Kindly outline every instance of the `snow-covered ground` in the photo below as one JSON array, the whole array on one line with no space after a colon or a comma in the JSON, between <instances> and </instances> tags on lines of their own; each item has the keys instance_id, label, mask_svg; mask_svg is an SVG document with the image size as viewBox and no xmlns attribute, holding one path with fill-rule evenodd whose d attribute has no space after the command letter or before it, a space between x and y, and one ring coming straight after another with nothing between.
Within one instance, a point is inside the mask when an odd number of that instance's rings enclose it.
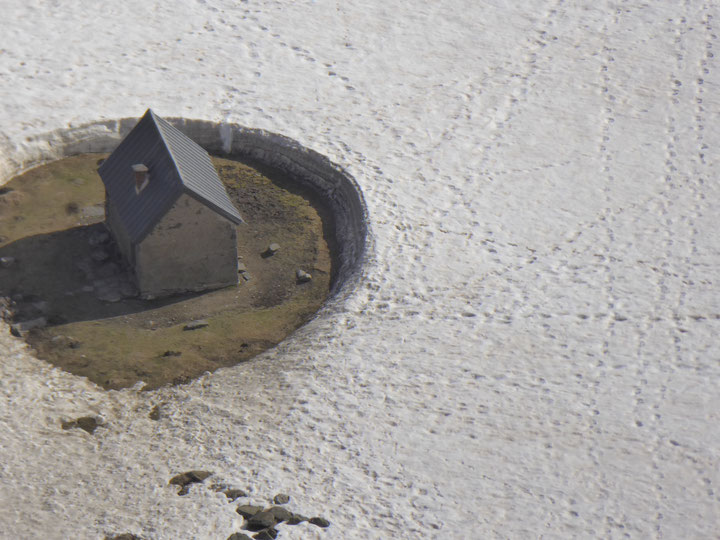
<instances>
[{"instance_id":1,"label":"snow-covered ground","mask_svg":"<svg viewBox=\"0 0 720 540\"><path fill-rule=\"evenodd\" d=\"M712 1L571 1L251 0L80 2L4 0L0 31L0 171L33 146L33 137L73 124L140 115L150 106L160 115L232 122L285 134L345 167L362 187L368 208L371 239L364 277L347 299L335 302L284 344L245 365L216 372L187 386L152 392L106 392L32 357L19 340L0 332L0 535L4 538L101 538L108 533L133 532L147 539L226 538L242 524L232 505L204 484L181 498L166 483L175 473L203 468L262 502L279 491L292 495L291 509L329 518L332 527L282 526L281 538L713 538L720 532L720 275L719 194L720 6ZM93 434L60 428L60 420L98 413L107 423ZM163 418L153 422L147 412L163 402Z\"/></svg>"}]
</instances>

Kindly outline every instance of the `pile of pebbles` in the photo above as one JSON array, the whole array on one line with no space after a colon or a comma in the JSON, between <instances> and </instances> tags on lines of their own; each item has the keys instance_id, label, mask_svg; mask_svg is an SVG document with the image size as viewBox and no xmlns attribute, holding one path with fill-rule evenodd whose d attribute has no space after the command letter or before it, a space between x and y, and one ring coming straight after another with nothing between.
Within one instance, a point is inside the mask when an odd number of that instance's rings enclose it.
<instances>
[{"instance_id":1,"label":"pile of pebbles","mask_svg":"<svg viewBox=\"0 0 720 540\"><path fill-rule=\"evenodd\" d=\"M245 518L242 528L253 536L250 536L244 532L237 532L230 535L226 540L273 540L277 538L281 531L276 528L278 524L296 525L303 522L307 522L321 528L326 528L330 526L329 520L318 516L310 518L290 511L284 506L290 502L290 495L281 493L273 496L273 505L267 507L248 504L241 504L236 508L236 512ZM200 470L193 470L176 475L170 479L169 485L179 486L178 495L183 496L188 495L191 484L202 483L214 473ZM224 494L230 503L249 496L244 490L215 483L211 488ZM130 533L119 534L106 536L104 540L145 540L141 537Z\"/></svg>"}]
</instances>

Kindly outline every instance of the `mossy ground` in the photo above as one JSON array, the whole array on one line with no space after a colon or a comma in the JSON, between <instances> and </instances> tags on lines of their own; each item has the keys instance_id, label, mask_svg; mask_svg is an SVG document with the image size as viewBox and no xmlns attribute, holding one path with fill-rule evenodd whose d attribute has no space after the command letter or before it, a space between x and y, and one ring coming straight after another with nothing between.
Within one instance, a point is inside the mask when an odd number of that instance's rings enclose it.
<instances>
[{"instance_id":1,"label":"mossy ground","mask_svg":"<svg viewBox=\"0 0 720 540\"><path fill-rule=\"evenodd\" d=\"M276 171L259 171L235 160L212 158L231 198L247 223L238 227L238 253L250 279L240 278L238 285L206 293L145 301L133 297L110 303L99 300L79 266L88 260L93 248L87 242L94 232L102 229L104 188L95 168L104 155L90 154L60 160L27 172L0 188L0 256L13 256L17 263L0 270L0 296L17 298L16 316L21 317L22 306L42 306L49 326L29 332L25 337L38 356L72 373L85 377L106 388L123 388L143 380L147 390L168 384L184 383L207 371L240 363L276 344L305 322L320 308L330 289L333 267L330 249L333 245L331 217L321 203ZM186 323L202 318L210 324L206 328L190 331L182 330ZM298 268L313 274L312 282L299 284L294 276ZM269 258L261 255L273 241L281 246L280 251ZM105 264L123 265L119 259Z\"/></svg>"}]
</instances>

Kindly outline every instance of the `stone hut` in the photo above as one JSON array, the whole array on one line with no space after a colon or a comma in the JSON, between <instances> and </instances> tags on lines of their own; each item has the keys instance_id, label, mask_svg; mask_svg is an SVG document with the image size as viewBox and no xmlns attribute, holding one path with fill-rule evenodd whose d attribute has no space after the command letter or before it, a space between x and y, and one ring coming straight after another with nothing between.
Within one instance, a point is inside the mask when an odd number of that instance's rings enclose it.
<instances>
[{"instance_id":1,"label":"stone hut","mask_svg":"<svg viewBox=\"0 0 720 540\"><path fill-rule=\"evenodd\" d=\"M149 109L98 170L106 189L106 224L113 235L123 257L133 271L140 296L148 298L221 287L238 283L236 226L244 221L230 200L206 151Z\"/></svg>"}]
</instances>

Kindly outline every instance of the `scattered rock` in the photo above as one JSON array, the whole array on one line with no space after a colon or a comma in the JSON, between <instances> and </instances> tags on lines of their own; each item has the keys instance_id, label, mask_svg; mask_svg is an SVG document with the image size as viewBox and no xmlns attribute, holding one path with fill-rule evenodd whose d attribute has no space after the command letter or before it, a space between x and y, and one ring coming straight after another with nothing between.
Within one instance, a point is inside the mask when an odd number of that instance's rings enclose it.
<instances>
[{"instance_id":1,"label":"scattered rock","mask_svg":"<svg viewBox=\"0 0 720 540\"><path fill-rule=\"evenodd\" d=\"M226 497L232 501L236 500L238 498L247 496L247 494L244 490L240 489L227 489L222 492L226 495Z\"/></svg>"},{"instance_id":2,"label":"scattered rock","mask_svg":"<svg viewBox=\"0 0 720 540\"><path fill-rule=\"evenodd\" d=\"M66 430L75 428L79 428L83 430L92 435L94 432L101 424L98 418L91 416L84 416L71 421L64 421L61 423L62 429Z\"/></svg>"},{"instance_id":3,"label":"scattered rock","mask_svg":"<svg viewBox=\"0 0 720 540\"><path fill-rule=\"evenodd\" d=\"M307 521L312 524L322 528L326 528L330 525L329 521L324 518L320 517L314 517Z\"/></svg>"},{"instance_id":4,"label":"scattered rock","mask_svg":"<svg viewBox=\"0 0 720 540\"><path fill-rule=\"evenodd\" d=\"M78 340L69 336L63 335L57 335L52 338L51 341L54 345L62 347L66 347L74 349L81 347L81 342Z\"/></svg>"},{"instance_id":5,"label":"scattered rock","mask_svg":"<svg viewBox=\"0 0 720 540\"><path fill-rule=\"evenodd\" d=\"M296 270L296 278L298 283L304 283L308 282L312 280L312 275L308 273L301 269Z\"/></svg>"},{"instance_id":6,"label":"scattered rock","mask_svg":"<svg viewBox=\"0 0 720 540\"><path fill-rule=\"evenodd\" d=\"M293 513L290 518L286 520L286 523L290 525L296 525L302 522L308 521L310 519L309 518L300 514Z\"/></svg>"},{"instance_id":7,"label":"scattered rock","mask_svg":"<svg viewBox=\"0 0 720 540\"><path fill-rule=\"evenodd\" d=\"M277 523L277 521L272 511L268 510L264 510L256 513L247 519L246 528L253 531L258 531L272 527Z\"/></svg>"},{"instance_id":8,"label":"scattered rock","mask_svg":"<svg viewBox=\"0 0 720 540\"><path fill-rule=\"evenodd\" d=\"M241 505L237 507L236 512L245 518L249 518L262 511L262 507L258 506L250 505Z\"/></svg>"},{"instance_id":9,"label":"scattered rock","mask_svg":"<svg viewBox=\"0 0 720 540\"><path fill-rule=\"evenodd\" d=\"M110 254L104 249L99 248L92 251L91 256L92 259L97 262L105 262L110 258Z\"/></svg>"},{"instance_id":10,"label":"scattered rock","mask_svg":"<svg viewBox=\"0 0 720 540\"><path fill-rule=\"evenodd\" d=\"M252 540L251 537L247 536L246 534L240 533L233 533L233 534L229 536L227 540Z\"/></svg>"},{"instance_id":11,"label":"scattered rock","mask_svg":"<svg viewBox=\"0 0 720 540\"><path fill-rule=\"evenodd\" d=\"M186 495L189 490L188 486L194 483L200 483L213 474L212 472L198 470L194 471L190 471L176 475L169 482L170 485L177 485L182 488L178 491L178 495Z\"/></svg>"},{"instance_id":12,"label":"scattered rock","mask_svg":"<svg viewBox=\"0 0 720 540\"><path fill-rule=\"evenodd\" d=\"M4 268L7 268L13 265L16 261L15 257L5 256L4 257L0 257L0 266Z\"/></svg>"},{"instance_id":13,"label":"scattered rock","mask_svg":"<svg viewBox=\"0 0 720 540\"><path fill-rule=\"evenodd\" d=\"M153 407L148 415L151 420L158 421L161 417L161 405L159 404Z\"/></svg>"},{"instance_id":14,"label":"scattered rock","mask_svg":"<svg viewBox=\"0 0 720 540\"><path fill-rule=\"evenodd\" d=\"M270 527L261 531L253 536L254 540L274 540L278 535L278 531L272 527Z\"/></svg>"},{"instance_id":15,"label":"scattered rock","mask_svg":"<svg viewBox=\"0 0 720 540\"><path fill-rule=\"evenodd\" d=\"M209 326L208 322L204 320L196 320L189 323L184 326L183 330L187 331L200 329Z\"/></svg>"},{"instance_id":16,"label":"scattered rock","mask_svg":"<svg viewBox=\"0 0 720 540\"><path fill-rule=\"evenodd\" d=\"M266 511L271 512L277 523L290 520L293 516L293 514L285 508L280 506L273 506Z\"/></svg>"},{"instance_id":17,"label":"scattered rock","mask_svg":"<svg viewBox=\"0 0 720 540\"><path fill-rule=\"evenodd\" d=\"M288 503L290 499L289 495L280 493L282 494L278 494L274 497L273 502L276 504L286 504Z\"/></svg>"},{"instance_id":18,"label":"scattered rock","mask_svg":"<svg viewBox=\"0 0 720 540\"><path fill-rule=\"evenodd\" d=\"M279 251L280 249L280 245L276 243L271 243L266 250L261 254L265 257L268 257L273 255Z\"/></svg>"},{"instance_id":19,"label":"scattered rock","mask_svg":"<svg viewBox=\"0 0 720 540\"><path fill-rule=\"evenodd\" d=\"M47 324L47 320L44 316L31 320L19 322L11 325L11 334L17 337L21 337L28 332L33 329L40 328L44 328Z\"/></svg>"}]
</instances>

